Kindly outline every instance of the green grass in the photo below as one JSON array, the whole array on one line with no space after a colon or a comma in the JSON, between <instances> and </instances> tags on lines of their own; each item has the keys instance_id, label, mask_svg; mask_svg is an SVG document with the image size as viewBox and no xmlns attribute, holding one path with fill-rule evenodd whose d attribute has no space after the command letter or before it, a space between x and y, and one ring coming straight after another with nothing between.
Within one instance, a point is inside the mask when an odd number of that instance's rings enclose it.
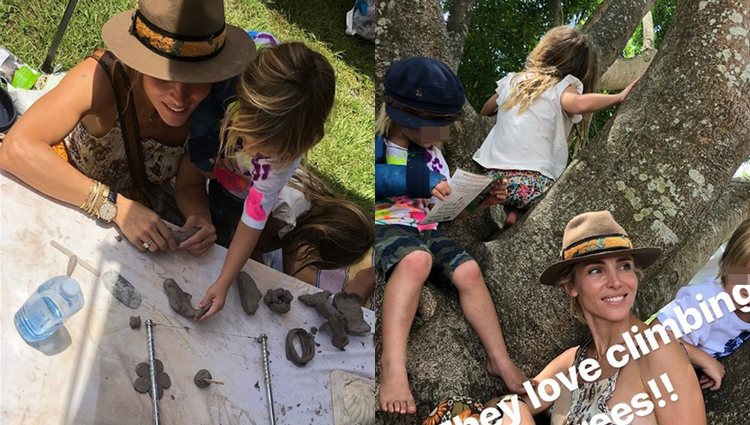
<instances>
[{"instance_id":1,"label":"green grass","mask_svg":"<svg viewBox=\"0 0 750 425\"><path fill-rule=\"evenodd\" d=\"M303 41L327 57L335 69L337 86L334 110L331 115L325 139L310 152L309 163L322 177L339 191L369 210L374 206L374 169L373 146L374 122L374 45L344 34L344 15L354 2L349 0L319 0L263 2L256 0L226 0L227 22L243 28L269 31L283 41ZM0 20L3 26L0 37L0 44L30 65L39 68L44 60L67 3L63 0L0 0ZM78 4L59 48L54 64L66 70L75 65L96 47L104 47L100 34L101 26L115 13L133 8L137 2L133 0L81 0Z\"/></svg>"}]
</instances>

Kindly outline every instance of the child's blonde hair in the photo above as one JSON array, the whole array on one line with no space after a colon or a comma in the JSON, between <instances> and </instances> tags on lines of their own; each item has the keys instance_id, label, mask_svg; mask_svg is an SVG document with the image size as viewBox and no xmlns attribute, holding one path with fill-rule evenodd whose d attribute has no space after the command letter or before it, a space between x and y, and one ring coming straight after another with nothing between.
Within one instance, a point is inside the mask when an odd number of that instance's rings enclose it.
<instances>
[{"instance_id":1,"label":"child's blonde hair","mask_svg":"<svg viewBox=\"0 0 750 425\"><path fill-rule=\"evenodd\" d=\"M750 261L750 218L741 223L733 233L727 243L725 250L720 259L718 276L721 280L722 284L726 286L726 277L729 273L729 269L735 267L745 267Z\"/></svg>"},{"instance_id":2,"label":"child's blonde hair","mask_svg":"<svg viewBox=\"0 0 750 425\"><path fill-rule=\"evenodd\" d=\"M271 156L276 163L287 164L302 155L317 143L324 136L324 125L333 105L335 93L335 78L333 69L325 57L299 42L290 42L271 48L261 49L248 67L241 73L238 91L238 100L229 107L222 124L221 135L222 144L221 151L226 155L232 155L237 149Z\"/></svg>"},{"instance_id":3,"label":"child's blonde hair","mask_svg":"<svg viewBox=\"0 0 750 425\"><path fill-rule=\"evenodd\" d=\"M302 192L311 204L310 210L298 218L295 228L281 239L283 253L291 253L296 256L297 268L291 275L295 274L306 267L313 266L319 269L334 269L346 267L361 259L374 244L374 233L373 220L355 203L333 193L323 181L310 170L303 167L297 171L289 182L290 186Z\"/></svg>"},{"instance_id":4,"label":"child's blonde hair","mask_svg":"<svg viewBox=\"0 0 750 425\"><path fill-rule=\"evenodd\" d=\"M384 102L380 108L378 112L376 120L375 133L382 135L387 135L391 125L392 121L388 115L386 111L386 106Z\"/></svg>"},{"instance_id":5,"label":"child's blonde hair","mask_svg":"<svg viewBox=\"0 0 750 425\"><path fill-rule=\"evenodd\" d=\"M510 95L501 106L506 112L518 104L520 113L526 111L530 105L538 99L541 94L554 85L567 75L573 75L581 81L585 92L593 91L598 81L598 60L596 52L592 47L586 36L578 29L567 26L558 26L548 31L533 50L527 59L525 70L531 77L513 86Z\"/></svg>"}]
</instances>

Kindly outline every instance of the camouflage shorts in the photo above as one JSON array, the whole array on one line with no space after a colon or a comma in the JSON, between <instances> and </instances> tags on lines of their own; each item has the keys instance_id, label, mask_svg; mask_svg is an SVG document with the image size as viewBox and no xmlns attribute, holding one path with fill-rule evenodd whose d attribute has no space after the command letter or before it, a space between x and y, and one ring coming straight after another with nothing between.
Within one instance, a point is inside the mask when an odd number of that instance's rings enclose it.
<instances>
[{"instance_id":1,"label":"camouflage shorts","mask_svg":"<svg viewBox=\"0 0 750 425\"><path fill-rule=\"evenodd\" d=\"M374 248L375 264L378 271L387 279L394 266L410 253L419 250L430 253L432 257L432 269L429 279L433 284L451 285L453 273L462 264L473 259L462 247L438 230L428 230L420 233L415 227L400 225L375 225L375 243Z\"/></svg>"}]
</instances>

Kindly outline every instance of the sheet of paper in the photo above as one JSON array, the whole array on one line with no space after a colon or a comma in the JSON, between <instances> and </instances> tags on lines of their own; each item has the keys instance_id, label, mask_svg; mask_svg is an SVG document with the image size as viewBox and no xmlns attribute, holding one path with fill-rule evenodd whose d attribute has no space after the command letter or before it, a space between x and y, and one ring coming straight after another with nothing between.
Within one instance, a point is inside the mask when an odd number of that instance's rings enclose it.
<instances>
[{"instance_id":1,"label":"sheet of paper","mask_svg":"<svg viewBox=\"0 0 750 425\"><path fill-rule=\"evenodd\" d=\"M458 169L449 182L451 191L444 201L438 201L425 218L421 224L426 224L452 220L472 202L493 180L492 178L467 172L463 170Z\"/></svg>"}]
</instances>

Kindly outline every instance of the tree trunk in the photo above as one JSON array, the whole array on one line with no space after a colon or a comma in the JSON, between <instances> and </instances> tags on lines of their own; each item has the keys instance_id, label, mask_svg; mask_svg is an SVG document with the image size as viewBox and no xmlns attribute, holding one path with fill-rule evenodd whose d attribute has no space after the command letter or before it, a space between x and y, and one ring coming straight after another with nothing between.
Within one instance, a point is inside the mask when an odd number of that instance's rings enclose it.
<instances>
[{"instance_id":1,"label":"tree trunk","mask_svg":"<svg viewBox=\"0 0 750 425\"><path fill-rule=\"evenodd\" d=\"M643 45L641 53L634 57L628 58L618 57L614 62L601 77L596 90L619 90L623 89L633 81L643 75L658 51L654 47L654 36L653 19L650 10L642 20L643 28Z\"/></svg>"},{"instance_id":2,"label":"tree trunk","mask_svg":"<svg viewBox=\"0 0 750 425\"><path fill-rule=\"evenodd\" d=\"M453 0L449 13L449 17L446 24L447 29L452 52L452 57L456 58L460 58L463 53L464 43L469 31L469 26L475 3L475 0Z\"/></svg>"},{"instance_id":3,"label":"tree trunk","mask_svg":"<svg viewBox=\"0 0 750 425\"><path fill-rule=\"evenodd\" d=\"M448 231L472 253L482 267L501 320L511 356L530 376L535 374L555 356L586 337L585 328L575 322L568 310L567 297L558 289L541 286L537 280L540 273L558 257L564 224L580 212L609 209L631 236L636 246L656 245L665 249L662 258L647 271L640 283L635 311L642 319L659 309L701 266L704 260L750 211L749 185L729 182L734 171L750 154L750 50L748 46L750 0L681 1L668 33L649 70L615 116L583 150L541 202L524 220L489 244L471 240L467 225L454 225ZM446 293L427 286L409 340L409 381L423 418L440 398L461 393L483 401L503 392L501 382L488 377L484 371L485 356L476 336L463 319L455 292ZM613 1L587 30L601 49L603 70L613 63L640 19L651 6L651 1ZM472 168L470 158L486 135L487 122L468 110L459 135L446 149L451 168ZM738 376L728 381L721 393L737 396L735 404L720 396L708 397L710 423L724 425L747 415L747 381ZM750 350L746 347L730 359L739 372L747 372ZM384 418L386 423L417 423L416 418ZM431 39L424 49L410 44L409 50L430 51L438 42ZM382 14L381 19L406 19Z\"/></svg>"}]
</instances>

